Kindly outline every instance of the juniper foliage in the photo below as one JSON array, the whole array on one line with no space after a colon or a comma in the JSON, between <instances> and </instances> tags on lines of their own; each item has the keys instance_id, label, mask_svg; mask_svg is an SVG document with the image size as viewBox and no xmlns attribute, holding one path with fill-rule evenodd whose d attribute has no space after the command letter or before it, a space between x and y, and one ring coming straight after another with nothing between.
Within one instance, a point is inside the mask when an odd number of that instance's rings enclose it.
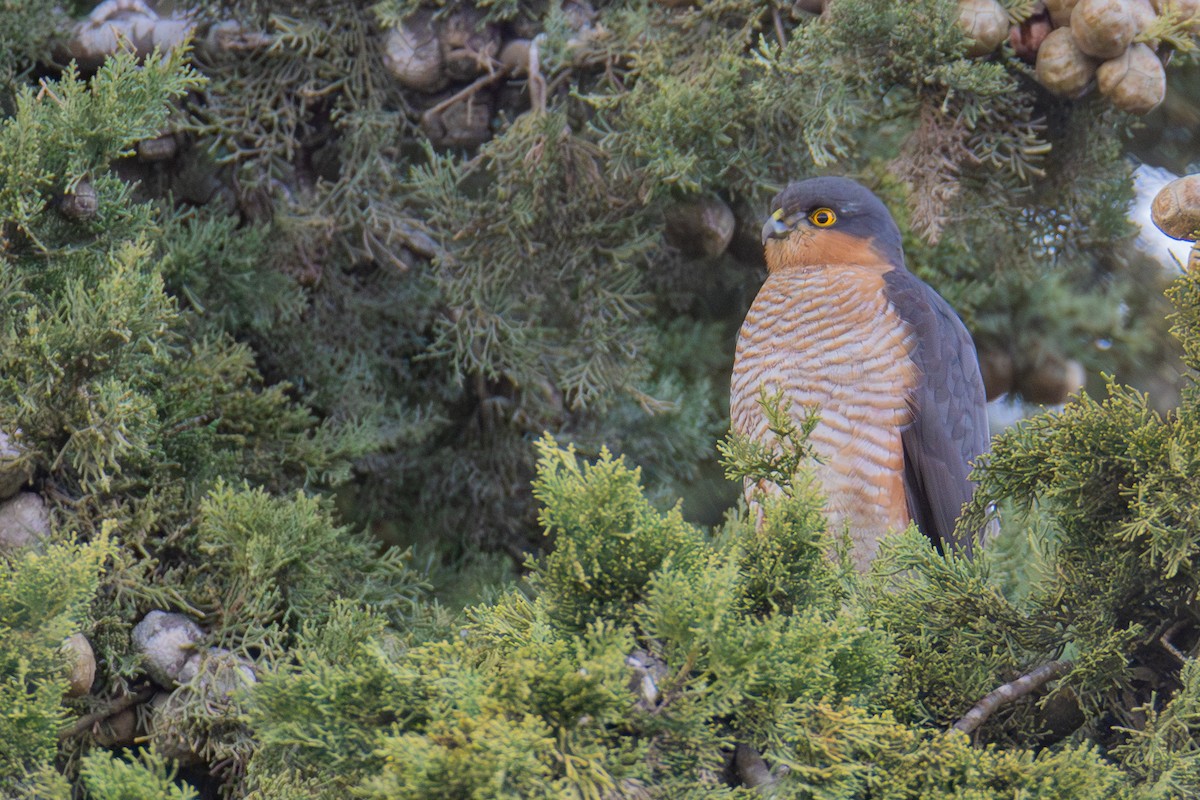
<instances>
[{"instance_id":1,"label":"juniper foliage","mask_svg":"<svg viewBox=\"0 0 1200 800\"><path fill-rule=\"evenodd\" d=\"M205 625L208 647L222 644L249 658L280 659L293 628L343 593L400 623L419 586L401 556L334 522L322 501L296 493L289 499L266 493L336 485L372 439L351 423L319 422L284 384L265 385L249 349L181 307L165 289L160 244L164 229L153 204L135 202L127 185L108 171L108 163L163 126L174 100L202 84L182 49L138 63L131 54L118 54L86 80L73 69L16 95L13 115L0 124L0 208L3 215L0 416L16 454L4 467L29 476L48 509L52 529L28 551L5 556L4 658L6 751L0 775L5 791L68 795L50 773L56 760L99 796L127 784L132 797L171 783L166 761L149 759L136 766L89 753L100 730L94 725L61 728L75 716L98 715L147 690L143 663L131 646L129 630L150 609L184 611ZM172 721L141 732L159 744L181 742L238 770L248 754L249 734L237 718L237 708L206 686L202 675L189 687L160 687L175 711ZM63 638L81 630L93 642L99 666L93 693L64 706ZM81 196L87 186L95 205L65 207L66 197Z\"/></svg>"},{"instance_id":2,"label":"juniper foliage","mask_svg":"<svg viewBox=\"0 0 1200 800\"><path fill-rule=\"evenodd\" d=\"M0 573L0 699L4 709L0 723L0 790L11 796L31 788L50 773L57 750L57 733L71 718L61 699L67 688L67 657L61 650L63 641L87 621L88 609L99 586L103 569L112 552L113 542L108 532L88 544L73 543L50 546L43 554L31 551L5 555Z\"/></svg>"},{"instance_id":3,"label":"juniper foliage","mask_svg":"<svg viewBox=\"0 0 1200 800\"><path fill-rule=\"evenodd\" d=\"M1127 235L1128 168L1118 144L1126 123L1099 100L1066 105L1040 90L1017 58L969 59L951 0L891 3L844 0L820 16L743 1L680 9L636 2L603 5L431 4L435 20L455 19L481 36L537 38L538 75L503 74L493 51L479 51L480 74L432 95L405 88L385 77L386 35L410 22L418 3L229 5L211 18L231 16L269 42L258 49L201 48L197 64L209 79L202 102L186 102L178 126L195 140L174 172L218 169L225 212L272 231L261 269L272 287L281 273L304 285L299 312L282 286L275 307L290 309L268 333L261 312L224 312L231 288L192 267L171 279L218 324L252 339L269 375L302 386L314 408L329 419L358 418L376 445L359 463L347 506L386 523L400 540L423 540L431 528L452 552L477 543L511 550L537 542L528 486L535 457L530 443L546 429L596 455L602 443L647 465L652 494L671 499L712 464L711 441L720 433L728 342L757 281L756 223L768 196L786 180L822 171L863 174L900 210L912 267L949 296L985 347L1012 359L1019 377L1073 357L1092 370L1137 372L1153 339L1154 291L1110 259L1111 242ZM682 202L717 197L736 211L739 229L727 254L703 257L681 251L663 233L668 212ZM490 118L481 145L429 145L429 119L467 106ZM1033 8L1017 2L1009 12L1020 22ZM1151 308L1145 317L1122 314L1130 306Z\"/></svg>"},{"instance_id":4,"label":"juniper foliage","mask_svg":"<svg viewBox=\"0 0 1200 800\"><path fill-rule=\"evenodd\" d=\"M679 523L677 512L649 510L637 471L607 453L591 465L549 437L540 443L538 497L545 503L543 520L558 542L556 550L537 563L532 585L470 609L466 623L445 639L400 641L385 632L380 618L343 606L323 625L305 626L292 661L266 677L251 699L250 716L264 743L248 768L253 797L331 797L350 792L369 797L751 797L757 792L729 778L735 745L754 748L774 770L774 797L865 796L895 798L1008 797L1025 792L1060 798L1140 797L1138 783L1086 742L1039 744L1036 736L1004 746L973 747L968 737L913 713L923 698L945 687L908 684L907 630L889 631L874 620L890 608L871 591L862 591L825 556L832 542L812 507L817 497L801 475L792 494L767 500L763 531L746 519L731 518L716 539ZM958 559L945 563L915 531L901 537L892 558L917 571L958 577L964 590L997 594L980 568ZM793 548L794 584L808 584L811 596L792 595L790 608L764 604L758 587L774 573L774 563L752 557L760 535L773 541L806 542ZM974 612L928 608L929 623L950 626ZM945 686L959 703L981 688L951 677ZM910 602L925 595L927 587L901 583L892 589ZM966 662L960 668L986 674L990 665ZM1011 613L994 624L1013 625Z\"/></svg>"},{"instance_id":5,"label":"juniper foliage","mask_svg":"<svg viewBox=\"0 0 1200 800\"><path fill-rule=\"evenodd\" d=\"M478 55L480 71L434 95L403 88L385 70L386 35L406 22L416 3L236 2L201 8L195 46L141 59L116 52L93 74L54 63L50 35L67 23L44 3L28 2L0 21L0 260L0 422L20 453L0 466L26 470L51 511L52 534L36 551L4 555L0 583L1 788L20 797L486 797L749 797L764 779L775 797L1173 797L1196 793L1192 463L1194 393L1167 415L1124 386L1023 425L999 440L971 525L996 501L1015 509L1003 539L973 562L938 556L914 530L894 537L872 575L860 580L837 563L804 462L804 426L786 429L790 450L769 453L732 440L723 450L733 476L787 484L783 497L763 500L761 524L736 513L707 531L674 498L713 465L734 330L759 279L758 221L781 182L819 172L856 173L879 191L899 215L911 266L954 302L983 345L1013 354L1019 375L1057 357L1121 370L1153 351L1156 286L1120 256L1129 186L1120 140L1129 122L1096 100L1066 103L1041 91L1012 52L969 60L951 0L839 0L825 16L743 0L680 8L641 2L578 4L439 4L439 20L465 11L478 25L541 53L522 70ZM405 559L341 520L331 493L350 517L440 553L528 545L544 527L553 549L529 560L529 578L452 620L423 594ZM130 629L149 609L180 610L202 625L199 668L179 685L153 686ZM718 201L735 214L731 244L706 254L665 233L674 212L695 200ZM992 690L1058 659L1072 664L1057 680L995 708L972 740L949 728ZM100 657L93 691L66 701L60 641L82 629ZM440 141L430 119L464 104L489 114L478 145ZM1190 368L1200 367L1195 281L1176 287L1177 325ZM162 164L133 160L133 144L169 131L180 150ZM715 479L698 490L728 506L738 487ZM129 751L102 740L127 710ZM1016 22L1034 5L1006 2Z\"/></svg>"}]
</instances>

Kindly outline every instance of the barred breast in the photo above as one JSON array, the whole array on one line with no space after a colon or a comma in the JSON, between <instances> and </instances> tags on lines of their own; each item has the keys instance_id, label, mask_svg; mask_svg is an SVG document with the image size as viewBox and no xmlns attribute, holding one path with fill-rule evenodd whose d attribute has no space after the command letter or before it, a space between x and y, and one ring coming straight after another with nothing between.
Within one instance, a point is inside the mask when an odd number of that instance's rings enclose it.
<instances>
[{"instance_id":1,"label":"barred breast","mask_svg":"<svg viewBox=\"0 0 1200 800\"><path fill-rule=\"evenodd\" d=\"M823 463L816 465L816 475L827 497L826 511L835 532L847 531L856 567L864 570L877 553L879 539L890 530L904 529L910 521L903 481L904 461L900 431L912 421L911 394L919 378L912 357L916 337L885 296L882 274L876 269L836 265L777 270L768 277L749 311L738 338L731 384L731 418L735 430L763 442L774 440L758 402L760 386L774 392L782 389L795 417L800 418L806 407L817 406L821 419L810 440Z\"/></svg>"}]
</instances>

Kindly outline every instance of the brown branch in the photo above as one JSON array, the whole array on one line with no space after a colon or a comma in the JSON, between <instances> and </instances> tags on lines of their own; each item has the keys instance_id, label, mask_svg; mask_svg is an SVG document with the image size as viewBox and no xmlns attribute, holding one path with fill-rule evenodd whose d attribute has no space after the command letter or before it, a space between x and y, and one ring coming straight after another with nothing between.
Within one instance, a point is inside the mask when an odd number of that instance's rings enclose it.
<instances>
[{"instance_id":1,"label":"brown branch","mask_svg":"<svg viewBox=\"0 0 1200 800\"><path fill-rule=\"evenodd\" d=\"M1029 673L999 687L986 695L958 721L951 727L969 735L978 728L1001 706L1014 701L1030 694L1047 683L1065 674L1074 666L1073 662L1065 660L1057 660L1038 667Z\"/></svg>"},{"instance_id":2,"label":"brown branch","mask_svg":"<svg viewBox=\"0 0 1200 800\"><path fill-rule=\"evenodd\" d=\"M1188 659L1171 641L1172 637L1187 624L1186 620L1181 619L1176 621L1167 628L1158 639L1162 647L1182 665L1186 664Z\"/></svg>"},{"instance_id":3,"label":"brown branch","mask_svg":"<svg viewBox=\"0 0 1200 800\"><path fill-rule=\"evenodd\" d=\"M147 686L132 694L126 695L104 709L82 716L72 725L59 731L58 740L64 740L76 736L90 729L93 725L136 705L146 702L152 697L155 691L153 687Z\"/></svg>"},{"instance_id":4,"label":"brown branch","mask_svg":"<svg viewBox=\"0 0 1200 800\"><path fill-rule=\"evenodd\" d=\"M505 66L481 77L463 89L433 106L424 113L428 116L437 116L455 104L472 97L480 90L508 76L510 71L509 67Z\"/></svg>"},{"instance_id":5,"label":"brown branch","mask_svg":"<svg viewBox=\"0 0 1200 800\"><path fill-rule=\"evenodd\" d=\"M207 413L183 420L170 427L166 432L167 435L175 435L205 426L217 419L215 415L210 413Z\"/></svg>"}]
</instances>

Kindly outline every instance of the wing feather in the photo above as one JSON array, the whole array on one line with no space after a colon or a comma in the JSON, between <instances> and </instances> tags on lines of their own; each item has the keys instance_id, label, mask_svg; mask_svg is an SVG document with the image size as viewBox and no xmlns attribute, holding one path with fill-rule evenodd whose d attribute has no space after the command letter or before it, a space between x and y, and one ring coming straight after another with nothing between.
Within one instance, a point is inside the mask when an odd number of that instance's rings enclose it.
<instances>
[{"instance_id":1,"label":"wing feather","mask_svg":"<svg viewBox=\"0 0 1200 800\"><path fill-rule=\"evenodd\" d=\"M917 341L912 356L920 374L912 398L914 420L902 433L905 468L904 481L910 514L920 529L940 547L948 543L970 555L975 533L954 530L963 505L971 499L975 485L968 477L973 461L988 449L989 439L985 392L972 339L958 316L941 296L905 269L896 269L885 276L888 296L902 318L912 327Z\"/></svg>"}]
</instances>

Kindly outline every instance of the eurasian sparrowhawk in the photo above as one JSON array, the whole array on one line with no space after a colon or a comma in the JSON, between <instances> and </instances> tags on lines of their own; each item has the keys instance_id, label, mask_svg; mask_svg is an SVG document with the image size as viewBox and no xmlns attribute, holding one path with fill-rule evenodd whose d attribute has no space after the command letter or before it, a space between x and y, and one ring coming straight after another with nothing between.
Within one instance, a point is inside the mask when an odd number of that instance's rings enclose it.
<instances>
[{"instance_id":1,"label":"eurasian sparrowhawk","mask_svg":"<svg viewBox=\"0 0 1200 800\"><path fill-rule=\"evenodd\" d=\"M955 523L974 488L968 477L971 462L987 449L989 439L985 395L972 338L947 302L905 267L900 232L885 205L868 189L849 179L824 177L791 184L773 200L771 216L761 231L769 275L749 310L738 338L731 388L731 413L734 430L760 441L773 440L759 401L761 387L782 392L796 417L816 405L821 419L809 439L819 459L815 471L827 498L826 510L835 529L848 529L855 566L864 570L877 553L881 536L904 528L912 521L940 547L949 545L970 551L972 536L955 537Z\"/></svg>"}]
</instances>

